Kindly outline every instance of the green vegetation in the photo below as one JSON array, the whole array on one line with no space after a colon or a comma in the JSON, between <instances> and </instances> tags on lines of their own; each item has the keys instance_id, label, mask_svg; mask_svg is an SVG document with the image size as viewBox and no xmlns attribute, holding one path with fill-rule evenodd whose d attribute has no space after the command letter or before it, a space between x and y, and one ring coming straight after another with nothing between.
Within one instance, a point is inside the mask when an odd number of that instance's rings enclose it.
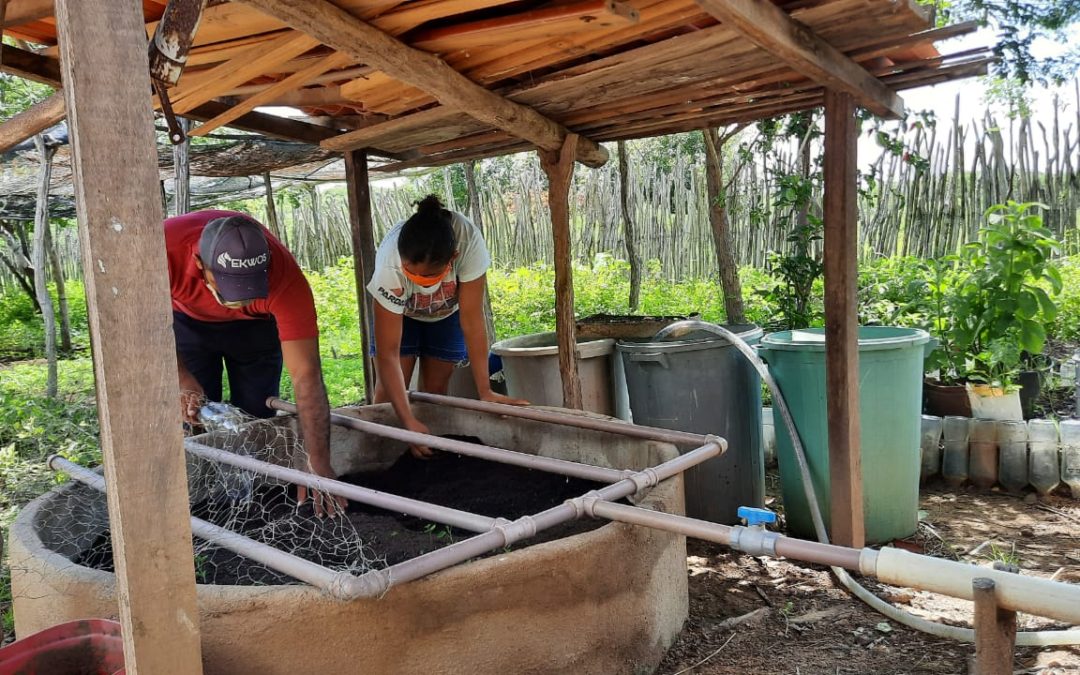
<instances>
[{"instance_id":1,"label":"green vegetation","mask_svg":"<svg viewBox=\"0 0 1080 675\"><path fill-rule=\"evenodd\" d=\"M41 331L28 300L16 290L0 296L0 526L11 522L19 507L60 480L44 467L45 459L54 452L88 466L100 462L92 366L87 347L85 307L80 283L68 282L77 352L59 361L60 396L54 400L45 397L45 362L25 359L40 353ZM953 258L940 263L911 258L878 259L861 266L859 277L859 315L861 323L921 327L936 333L951 329L952 321L941 304L961 291L966 280ZM355 403L363 398L363 363L352 262L346 258L337 265L309 275L319 311L324 376L332 405ZM525 267L491 270L489 280L498 338L554 329L554 272L552 266L540 263ZM1018 304L1016 320L1038 321L1049 341L1074 342L1080 338L1080 260L1080 256L1055 260L1061 280L1029 260L1023 290L1034 295L1037 307L1034 314ZM640 313L648 315L700 313L706 321L725 321L721 289L715 279L668 280L661 274L659 262L649 262L642 288ZM629 264L608 254L600 254L588 265L575 265L575 306L579 317L595 313L628 314ZM773 330L782 327L788 319L772 291L781 280L760 269L745 268L740 272L749 320ZM811 286L807 305L816 308L810 324L821 325L822 283L817 278ZM1055 300L1057 313L1046 312L1041 297L1060 285L1062 292ZM1003 212L1002 223L1015 227L1026 215L1016 209ZM293 397L287 374L282 381L282 396ZM0 608L5 607L2 594L9 591L0 575ZM998 256L981 249L980 256Z\"/></svg>"}]
</instances>

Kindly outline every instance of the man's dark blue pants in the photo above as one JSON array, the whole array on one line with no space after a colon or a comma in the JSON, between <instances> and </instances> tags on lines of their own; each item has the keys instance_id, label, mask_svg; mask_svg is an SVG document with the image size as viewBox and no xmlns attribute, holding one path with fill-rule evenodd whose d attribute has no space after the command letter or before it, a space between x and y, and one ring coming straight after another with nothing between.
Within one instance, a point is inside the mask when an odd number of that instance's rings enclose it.
<instances>
[{"instance_id":1,"label":"man's dark blue pants","mask_svg":"<svg viewBox=\"0 0 1080 675\"><path fill-rule=\"evenodd\" d=\"M202 387L207 398L214 401L222 400L222 371L228 374L231 403L253 416L264 418L273 416L276 412L265 405L268 396L278 396L283 363L276 322L273 318L243 320L224 322L203 322L174 310L174 332L179 356L188 370Z\"/></svg>"}]
</instances>

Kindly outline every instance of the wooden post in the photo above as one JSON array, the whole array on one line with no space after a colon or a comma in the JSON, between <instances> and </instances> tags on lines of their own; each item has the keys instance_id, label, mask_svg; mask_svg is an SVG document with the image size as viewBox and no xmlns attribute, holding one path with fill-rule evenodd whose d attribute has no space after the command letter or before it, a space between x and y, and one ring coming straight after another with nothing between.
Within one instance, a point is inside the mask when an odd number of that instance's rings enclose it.
<instances>
[{"instance_id":1,"label":"wooden post","mask_svg":"<svg viewBox=\"0 0 1080 675\"><path fill-rule=\"evenodd\" d=\"M274 197L271 174L264 171L263 176L265 190L265 194L267 217L266 225L274 236L280 239L282 238Z\"/></svg>"},{"instance_id":2,"label":"wooden post","mask_svg":"<svg viewBox=\"0 0 1080 675\"><path fill-rule=\"evenodd\" d=\"M41 164L33 236L32 255L35 289L44 324L44 343L47 362L47 397L55 399L57 395L57 376L56 321L54 308L47 284L46 252L49 226L49 198L53 155L56 149L47 145L43 135L39 134L34 138Z\"/></svg>"},{"instance_id":3,"label":"wooden post","mask_svg":"<svg viewBox=\"0 0 1080 675\"><path fill-rule=\"evenodd\" d=\"M366 291L366 285L374 269L376 248L375 246L366 150L354 150L345 152L346 179L354 261L354 269L360 326L363 345L364 363L365 397L367 403L374 401L375 372L373 359L368 356L371 342L371 326L372 308L371 299Z\"/></svg>"},{"instance_id":4,"label":"wooden post","mask_svg":"<svg viewBox=\"0 0 1080 675\"><path fill-rule=\"evenodd\" d=\"M1016 638L1017 624L1015 611L1001 609L996 602L994 580L987 578L977 578L972 581L974 606L974 624L976 649L975 660L975 675L1011 675L1013 671L1013 654Z\"/></svg>"},{"instance_id":5,"label":"wooden post","mask_svg":"<svg viewBox=\"0 0 1080 675\"><path fill-rule=\"evenodd\" d=\"M631 313L636 312L639 307L642 271L642 264L637 248L635 229L630 206L629 187L629 163L625 140L619 140L617 144L618 165L620 200L620 209L622 217L625 246L630 267L630 282L629 309Z\"/></svg>"},{"instance_id":6,"label":"wooden post","mask_svg":"<svg viewBox=\"0 0 1080 675\"><path fill-rule=\"evenodd\" d=\"M185 139L182 143L172 146L174 166L174 215L179 216L190 212L191 208L190 183L190 166L189 161L190 139L186 137L191 122L186 118L179 118L178 122L185 135Z\"/></svg>"},{"instance_id":7,"label":"wooden post","mask_svg":"<svg viewBox=\"0 0 1080 675\"><path fill-rule=\"evenodd\" d=\"M572 179L578 136L570 133L559 152L538 150L542 167L549 181L548 197L553 231L556 304L556 329L563 394L563 404L566 408L583 409L583 402L578 367L570 237L569 212L569 190Z\"/></svg>"},{"instance_id":8,"label":"wooden post","mask_svg":"<svg viewBox=\"0 0 1080 675\"><path fill-rule=\"evenodd\" d=\"M858 327L856 298L857 280L857 220L856 187L857 136L853 99L849 94L826 90L825 103L824 206L824 254L827 416L831 493L830 516L832 541L840 545L861 548L865 543L860 445Z\"/></svg>"},{"instance_id":9,"label":"wooden post","mask_svg":"<svg viewBox=\"0 0 1080 675\"><path fill-rule=\"evenodd\" d=\"M480 231L482 235L485 233L479 191L476 174L478 164L477 160L469 160L464 165L469 207L469 215L473 223ZM484 296L484 316L489 348L494 343L496 336L493 312L491 304L489 291L485 287Z\"/></svg>"},{"instance_id":10,"label":"wooden post","mask_svg":"<svg viewBox=\"0 0 1080 675\"><path fill-rule=\"evenodd\" d=\"M158 178L145 30L141 3L100 0L56 0L56 16L67 110L71 133L72 163L94 362L102 448L126 668L128 674L202 673L188 494L178 395L175 342L171 328L171 308L161 208L157 196Z\"/></svg>"}]
</instances>

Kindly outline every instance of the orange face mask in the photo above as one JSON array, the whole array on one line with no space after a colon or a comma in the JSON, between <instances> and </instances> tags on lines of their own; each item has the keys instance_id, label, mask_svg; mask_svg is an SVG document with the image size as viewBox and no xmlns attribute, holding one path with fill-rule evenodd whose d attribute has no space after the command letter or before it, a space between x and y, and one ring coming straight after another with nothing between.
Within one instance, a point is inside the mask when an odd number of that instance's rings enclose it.
<instances>
[{"instance_id":1,"label":"orange face mask","mask_svg":"<svg viewBox=\"0 0 1080 675\"><path fill-rule=\"evenodd\" d=\"M452 265L452 259L441 272L431 275L422 275L416 274L410 271L403 266L401 268L404 275L412 282L423 287L430 287L439 283L447 274L450 270Z\"/></svg>"}]
</instances>

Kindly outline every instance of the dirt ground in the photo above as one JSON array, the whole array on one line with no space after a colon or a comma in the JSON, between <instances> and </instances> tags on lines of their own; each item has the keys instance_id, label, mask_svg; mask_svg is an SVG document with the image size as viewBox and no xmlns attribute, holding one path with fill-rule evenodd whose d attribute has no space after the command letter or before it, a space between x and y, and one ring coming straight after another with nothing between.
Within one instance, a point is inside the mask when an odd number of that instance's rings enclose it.
<instances>
[{"instance_id":1,"label":"dirt ground","mask_svg":"<svg viewBox=\"0 0 1080 675\"><path fill-rule=\"evenodd\" d=\"M656 672L660 675L761 673L826 674L967 673L975 647L925 635L888 620L848 594L824 567L739 555L722 546L690 541L688 563L691 614L685 629ZM898 544L920 552L992 566L994 560L1017 563L1024 574L1080 583L1080 500L1071 499L1063 489L1046 498L951 488L933 483L923 488L921 500L922 518L917 535ZM923 592L866 583L872 591L916 615L953 625L970 626L972 603ZM1080 648L1017 648L1014 672L1053 675L1080 674ZM1020 615L1020 631L1064 627L1049 620ZM776 506L776 476L769 476L770 495Z\"/></svg>"}]
</instances>

